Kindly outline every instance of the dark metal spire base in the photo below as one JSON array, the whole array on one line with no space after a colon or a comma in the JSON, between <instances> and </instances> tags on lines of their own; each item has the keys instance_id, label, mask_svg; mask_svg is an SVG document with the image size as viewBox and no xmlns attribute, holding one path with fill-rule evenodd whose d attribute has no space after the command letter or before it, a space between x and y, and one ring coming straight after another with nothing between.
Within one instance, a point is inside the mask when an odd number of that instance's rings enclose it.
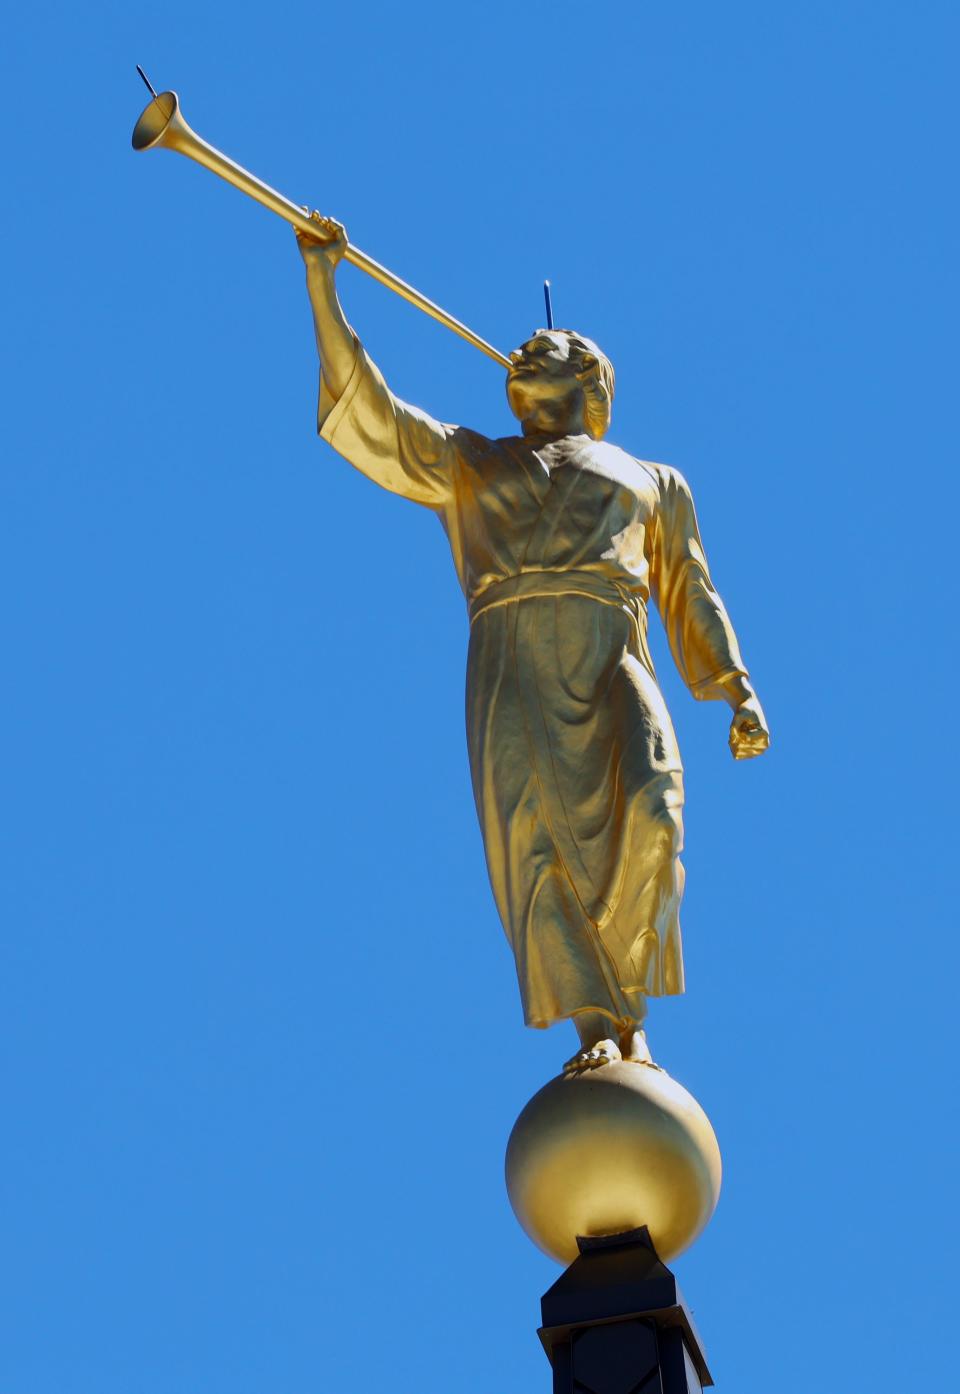
<instances>
[{"instance_id":1,"label":"dark metal spire base","mask_svg":"<svg viewBox=\"0 0 960 1394\"><path fill-rule=\"evenodd\" d=\"M613 1237L577 1239L580 1255L541 1299L543 1326L538 1333L553 1367L553 1394L697 1394L713 1384L698 1333L671 1271L659 1260L646 1227Z\"/></svg>"}]
</instances>

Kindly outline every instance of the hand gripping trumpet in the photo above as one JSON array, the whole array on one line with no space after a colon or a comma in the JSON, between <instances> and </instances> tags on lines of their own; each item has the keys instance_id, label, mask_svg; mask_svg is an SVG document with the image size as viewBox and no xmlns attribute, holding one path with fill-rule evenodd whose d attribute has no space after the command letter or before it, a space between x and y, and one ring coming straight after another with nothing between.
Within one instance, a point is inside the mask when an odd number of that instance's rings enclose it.
<instances>
[{"instance_id":1,"label":"hand gripping trumpet","mask_svg":"<svg viewBox=\"0 0 960 1394\"><path fill-rule=\"evenodd\" d=\"M317 222L304 210L199 137L183 118L177 94L171 90L155 95L139 118L133 131L132 144L135 151L165 148L186 155L253 198L313 239L319 241ZM510 360L469 328L382 265L351 244L344 254L346 260L430 316L506 368L510 367ZM150 85L142 71L138 68L145 82Z\"/></svg>"}]
</instances>

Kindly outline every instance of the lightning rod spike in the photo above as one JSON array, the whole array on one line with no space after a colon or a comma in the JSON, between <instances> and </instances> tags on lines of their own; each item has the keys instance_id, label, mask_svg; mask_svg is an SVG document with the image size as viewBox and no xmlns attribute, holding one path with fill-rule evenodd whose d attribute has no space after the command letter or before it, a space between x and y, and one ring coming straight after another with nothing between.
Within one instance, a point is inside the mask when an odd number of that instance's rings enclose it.
<instances>
[{"instance_id":1,"label":"lightning rod spike","mask_svg":"<svg viewBox=\"0 0 960 1394\"><path fill-rule=\"evenodd\" d=\"M146 75L142 67L138 63L136 66L136 70L144 83L150 92L154 100L156 100L158 95Z\"/></svg>"}]
</instances>

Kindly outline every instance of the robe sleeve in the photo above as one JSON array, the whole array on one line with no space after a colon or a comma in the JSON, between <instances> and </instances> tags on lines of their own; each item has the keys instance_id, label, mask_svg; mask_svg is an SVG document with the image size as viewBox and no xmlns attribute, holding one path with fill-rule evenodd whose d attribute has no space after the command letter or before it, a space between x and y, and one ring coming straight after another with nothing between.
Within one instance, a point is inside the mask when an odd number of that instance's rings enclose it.
<instances>
[{"instance_id":1,"label":"robe sleeve","mask_svg":"<svg viewBox=\"0 0 960 1394\"><path fill-rule=\"evenodd\" d=\"M356 468L383 488L433 509L442 509L452 495L454 466L456 460L455 427L438 422L425 413L401 401L391 393L379 371L358 342L353 371L340 400L334 398L322 376L318 412L318 433Z\"/></svg>"},{"instance_id":2,"label":"robe sleeve","mask_svg":"<svg viewBox=\"0 0 960 1394\"><path fill-rule=\"evenodd\" d=\"M723 682L736 675L748 676L729 617L711 579L689 487L678 471L660 466L660 504L654 532L651 562L651 590L661 616L676 665L693 696L701 701L724 697Z\"/></svg>"}]
</instances>

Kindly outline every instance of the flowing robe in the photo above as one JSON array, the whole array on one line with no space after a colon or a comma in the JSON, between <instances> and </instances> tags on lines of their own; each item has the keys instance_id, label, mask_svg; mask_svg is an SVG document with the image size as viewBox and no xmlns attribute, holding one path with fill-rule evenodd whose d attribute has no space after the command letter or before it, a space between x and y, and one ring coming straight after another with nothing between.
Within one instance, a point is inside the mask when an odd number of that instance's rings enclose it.
<instances>
[{"instance_id":1,"label":"flowing robe","mask_svg":"<svg viewBox=\"0 0 960 1394\"><path fill-rule=\"evenodd\" d=\"M659 609L678 668L695 698L721 697L723 680L745 671L726 611L711 582L688 486L676 470L635 459L616 446L581 435L551 440L535 437L492 438L438 421L395 398L359 345L353 375L338 402L321 383L319 433L354 466L383 487L436 511L445 529L471 617L466 699L469 759L491 884L516 963L526 1023L539 1028L586 1010L601 1011L618 1020L644 1016L644 996L683 992L679 907L682 890L682 765L671 720L656 681L647 645L647 605L651 595Z\"/></svg>"}]
</instances>

